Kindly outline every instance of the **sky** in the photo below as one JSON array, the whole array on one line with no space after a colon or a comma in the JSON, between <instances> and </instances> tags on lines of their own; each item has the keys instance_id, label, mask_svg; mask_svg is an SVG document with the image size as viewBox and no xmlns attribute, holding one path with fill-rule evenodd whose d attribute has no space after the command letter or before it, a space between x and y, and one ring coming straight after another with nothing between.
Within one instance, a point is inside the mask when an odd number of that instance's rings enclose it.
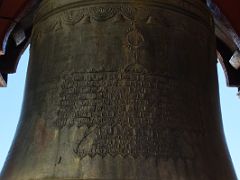
<instances>
[{"instance_id":1,"label":"sky","mask_svg":"<svg viewBox=\"0 0 240 180\"><path fill-rule=\"evenodd\" d=\"M27 49L23 55L18 66L17 73L9 76L7 88L0 88L0 170L1 170L8 152L13 139L18 121L20 115L24 89L26 73L29 56L29 49ZM240 105L240 98L237 97L237 88L230 88L226 86L226 81L224 76L223 71L220 65L218 65L220 99L221 101L222 114L225 133L226 138L229 149L235 169L239 179L240 179L240 122L240 117L239 113Z\"/></svg>"}]
</instances>

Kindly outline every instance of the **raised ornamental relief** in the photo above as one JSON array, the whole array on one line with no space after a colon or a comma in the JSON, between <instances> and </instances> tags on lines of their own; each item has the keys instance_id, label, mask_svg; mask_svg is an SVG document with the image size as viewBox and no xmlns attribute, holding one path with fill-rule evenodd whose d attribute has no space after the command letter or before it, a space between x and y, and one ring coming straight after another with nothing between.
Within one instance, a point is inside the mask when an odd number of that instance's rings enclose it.
<instances>
[{"instance_id":1,"label":"raised ornamental relief","mask_svg":"<svg viewBox=\"0 0 240 180\"><path fill-rule=\"evenodd\" d=\"M134 0L134 5L139 4L139 6L147 6L151 8L153 7L158 9L158 8L162 10L163 8L161 7L165 7L168 6L169 10L174 11L176 11L176 6L181 9L181 13L182 13L190 17L194 17L201 21L201 22L206 21L203 23L209 23L209 18L207 10L202 2L199 0L193 2L192 0L183 0L163 1L159 0L159 1L154 0L144 1L138 0ZM66 2L63 0L47 0L42 2L39 8L39 11L35 19L36 22L41 21L57 13L59 13L58 9L60 8L65 9L69 9L73 8L75 9L79 7L94 6L98 3L100 7L101 6L106 7L106 1L95 1L95 0L84 2L86 1L72 0ZM112 8L118 7L120 10L122 6L123 7L124 7L123 11L126 12L127 17L133 20L133 16L138 17L134 14L130 11L127 10L132 10L132 6L126 6L131 8L126 8L125 4L130 4L129 1L122 1L118 2L114 1L110 1L107 6L111 7ZM109 6L109 3L110 3L112 4Z\"/></svg>"},{"instance_id":2,"label":"raised ornamental relief","mask_svg":"<svg viewBox=\"0 0 240 180\"><path fill-rule=\"evenodd\" d=\"M152 25L157 26L161 26L165 28L168 28L172 30L184 30L184 24L181 22L176 22L165 17L172 17L172 12L164 10L164 11L157 9L150 8L144 7L146 8L140 7L133 7L127 4L125 5L108 5L89 7L88 6L84 7L76 7L65 10L56 14L50 15L52 16L46 17L50 20L46 21L44 19L36 23L33 30L32 37L32 41L39 40L45 35L50 33L54 33L67 27L71 27L77 25L85 25L95 23L120 23L126 21L127 23L138 24L145 24L150 26ZM202 24L206 24L206 22L202 22Z\"/></svg>"},{"instance_id":3,"label":"raised ornamental relief","mask_svg":"<svg viewBox=\"0 0 240 180\"><path fill-rule=\"evenodd\" d=\"M82 20L84 16L84 12L79 10L69 10L64 12L63 20L66 24L73 25L77 24L78 23Z\"/></svg>"},{"instance_id":4,"label":"raised ornamental relief","mask_svg":"<svg viewBox=\"0 0 240 180\"><path fill-rule=\"evenodd\" d=\"M130 64L125 65L124 72L133 72L138 73L142 72L146 73L147 71L147 70L140 62L140 55L142 49L143 51L144 47L145 39L143 35L140 31L136 26L134 23L132 28L129 28L129 31L126 36L126 44L123 46L126 46L128 50L128 63Z\"/></svg>"},{"instance_id":5,"label":"raised ornamental relief","mask_svg":"<svg viewBox=\"0 0 240 180\"><path fill-rule=\"evenodd\" d=\"M89 11L92 17L92 19L94 19L96 21L105 21L112 18L117 14L117 10L116 8L108 7L92 7L94 8L90 8Z\"/></svg>"},{"instance_id":6,"label":"raised ornamental relief","mask_svg":"<svg viewBox=\"0 0 240 180\"><path fill-rule=\"evenodd\" d=\"M55 31L60 29L53 27L71 28L87 27L104 26L108 23L118 23L125 22L125 27L129 28L121 37L126 56L120 70L111 71L111 68L99 70L93 69L89 71L80 71L69 72L63 76L61 82L57 113L57 118L54 125L61 130L66 129L77 132L72 143L72 148L75 155L82 159L88 156L92 158L99 156L103 158L107 156L115 157L120 156L124 158L148 158L152 157L158 160L161 158L192 159L196 158L198 155L197 149L201 146L201 140L205 133L201 116L198 108L201 104L197 94L198 89L194 84L168 76L165 70L166 64L162 65L162 70L158 69L160 74L151 74L152 70L147 61L152 58L148 53L149 44L148 27L150 30L153 26L164 27L166 31L170 28L180 32L185 31L184 24L165 18L165 13L156 8L151 10L147 8L134 8L128 5L124 6L106 6L83 7L67 10L58 15L59 19L54 16L50 17L48 21L40 22L35 26L41 26L40 31L50 33L52 28ZM164 41L164 36L159 46L158 58L162 61L166 61L168 42ZM141 14L140 18L137 14ZM188 109L192 109L191 113Z\"/></svg>"}]
</instances>

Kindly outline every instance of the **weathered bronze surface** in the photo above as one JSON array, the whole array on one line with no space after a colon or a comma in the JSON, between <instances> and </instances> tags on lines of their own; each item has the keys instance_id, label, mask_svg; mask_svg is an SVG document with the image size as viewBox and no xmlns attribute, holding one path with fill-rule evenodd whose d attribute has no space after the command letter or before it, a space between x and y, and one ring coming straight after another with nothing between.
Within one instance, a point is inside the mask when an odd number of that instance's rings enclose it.
<instances>
[{"instance_id":1,"label":"weathered bronze surface","mask_svg":"<svg viewBox=\"0 0 240 180\"><path fill-rule=\"evenodd\" d=\"M22 113L16 137L1 176L1 180L61 179L124 180L236 180L224 139L220 113L216 69L216 57L212 19L207 9L201 1L185 0L94 0L90 1L82 0L44 0L41 5L35 21L31 42L31 54L24 101Z\"/></svg>"}]
</instances>

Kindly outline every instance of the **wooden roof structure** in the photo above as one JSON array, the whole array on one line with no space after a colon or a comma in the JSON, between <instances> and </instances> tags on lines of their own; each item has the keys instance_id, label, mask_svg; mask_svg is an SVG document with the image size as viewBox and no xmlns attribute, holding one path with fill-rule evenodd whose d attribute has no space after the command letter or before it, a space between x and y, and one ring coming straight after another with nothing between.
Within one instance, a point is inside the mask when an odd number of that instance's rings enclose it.
<instances>
[{"instance_id":1,"label":"wooden roof structure","mask_svg":"<svg viewBox=\"0 0 240 180\"><path fill-rule=\"evenodd\" d=\"M0 86L6 86L7 82L7 75L16 72L17 66L20 58L29 43L32 28L33 16L36 10L38 5L41 0L0 0ZM234 87L240 87L240 71L236 67L234 68L229 61L234 53L239 52L240 46L240 0L203 0L207 5L211 11L213 15L215 22L216 27L217 49L220 61L226 74L227 84Z\"/></svg>"},{"instance_id":2,"label":"wooden roof structure","mask_svg":"<svg viewBox=\"0 0 240 180\"><path fill-rule=\"evenodd\" d=\"M0 86L6 86L7 82L7 75L16 72L17 66L20 58L22 54L28 45L31 33L33 18L34 11L36 10L38 3L39 5L40 0L0 0Z\"/></svg>"}]
</instances>

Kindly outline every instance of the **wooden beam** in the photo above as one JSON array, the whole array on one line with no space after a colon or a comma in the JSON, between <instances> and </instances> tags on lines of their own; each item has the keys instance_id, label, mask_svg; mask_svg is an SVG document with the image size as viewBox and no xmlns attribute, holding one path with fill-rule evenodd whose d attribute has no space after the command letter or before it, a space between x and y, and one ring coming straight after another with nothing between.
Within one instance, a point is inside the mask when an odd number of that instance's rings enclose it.
<instances>
[{"instance_id":1,"label":"wooden beam","mask_svg":"<svg viewBox=\"0 0 240 180\"><path fill-rule=\"evenodd\" d=\"M4 78L4 74L3 76L0 72L0 87L6 87L7 85L6 78L6 74Z\"/></svg>"},{"instance_id":2,"label":"wooden beam","mask_svg":"<svg viewBox=\"0 0 240 180\"><path fill-rule=\"evenodd\" d=\"M240 12L239 10L240 6L240 1L238 0L213 0L213 2L217 4L221 11L224 15L229 21L234 29L238 34L240 37L240 20L239 22Z\"/></svg>"}]
</instances>

